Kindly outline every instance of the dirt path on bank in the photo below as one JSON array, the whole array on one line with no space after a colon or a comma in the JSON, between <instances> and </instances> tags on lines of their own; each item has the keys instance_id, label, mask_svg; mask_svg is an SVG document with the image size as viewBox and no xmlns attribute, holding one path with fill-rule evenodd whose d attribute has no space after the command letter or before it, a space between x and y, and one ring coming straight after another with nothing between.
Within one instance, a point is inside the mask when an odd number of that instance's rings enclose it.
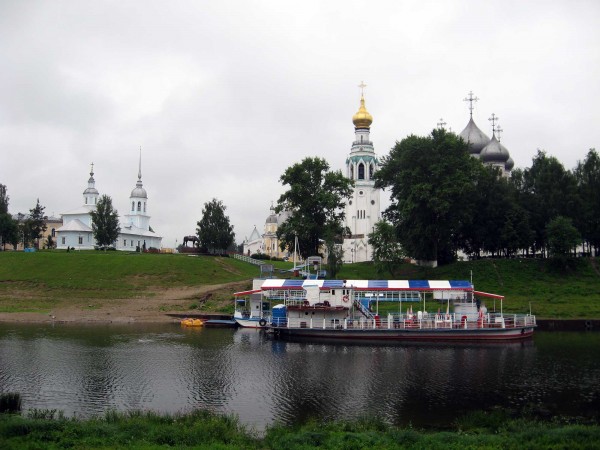
<instances>
[{"instance_id":1,"label":"dirt path on bank","mask_svg":"<svg viewBox=\"0 0 600 450\"><path fill-rule=\"evenodd\" d=\"M0 322L53 323L166 323L178 320L167 314L180 314L188 312L191 314L210 313L205 304L207 300L211 300L211 309L217 309L232 301L234 292L246 289L249 281L241 281L221 284L204 286L151 289L142 296L130 299L94 299L85 304L78 302L74 304L65 301L48 313L20 312L10 313L0 313ZM190 310L191 304L196 304L199 308ZM214 298L222 298L215 304Z\"/></svg>"}]
</instances>

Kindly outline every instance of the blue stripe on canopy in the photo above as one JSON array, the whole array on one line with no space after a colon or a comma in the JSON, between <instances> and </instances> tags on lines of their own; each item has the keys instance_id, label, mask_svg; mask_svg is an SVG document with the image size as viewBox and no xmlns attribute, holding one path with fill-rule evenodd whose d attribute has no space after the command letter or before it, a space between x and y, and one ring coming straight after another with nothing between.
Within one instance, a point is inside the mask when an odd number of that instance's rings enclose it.
<instances>
[{"instance_id":1,"label":"blue stripe on canopy","mask_svg":"<svg viewBox=\"0 0 600 450\"><path fill-rule=\"evenodd\" d=\"M369 280L368 283L368 288L377 289L377 288L382 289L388 288L388 280Z\"/></svg>"},{"instance_id":2,"label":"blue stripe on canopy","mask_svg":"<svg viewBox=\"0 0 600 450\"><path fill-rule=\"evenodd\" d=\"M282 287L287 288L291 287L295 287L302 288L302 286L304 282L304 280L285 280Z\"/></svg>"},{"instance_id":3,"label":"blue stripe on canopy","mask_svg":"<svg viewBox=\"0 0 600 450\"><path fill-rule=\"evenodd\" d=\"M429 282L426 280L409 280L409 286L411 289L424 288L429 288Z\"/></svg>"},{"instance_id":4,"label":"blue stripe on canopy","mask_svg":"<svg viewBox=\"0 0 600 450\"><path fill-rule=\"evenodd\" d=\"M323 288L342 288L343 286L343 280L325 280L323 284Z\"/></svg>"},{"instance_id":5,"label":"blue stripe on canopy","mask_svg":"<svg viewBox=\"0 0 600 450\"><path fill-rule=\"evenodd\" d=\"M470 288L472 287L470 282L469 281L459 280L449 280L451 288L456 288L454 289L463 288Z\"/></svg>"}]
</instances>

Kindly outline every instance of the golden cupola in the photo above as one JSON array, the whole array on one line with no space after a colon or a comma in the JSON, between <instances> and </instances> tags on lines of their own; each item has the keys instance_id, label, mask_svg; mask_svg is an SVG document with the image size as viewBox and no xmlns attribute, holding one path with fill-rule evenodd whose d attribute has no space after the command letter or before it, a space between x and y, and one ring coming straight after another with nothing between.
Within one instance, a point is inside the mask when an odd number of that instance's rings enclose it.
<instances>
[{"instance_id":1,"label":"golden cupola","mask_svg":"<svg viewBox=\"0 0 600 450\"><path fill-rule=\"evenodd\" d=\"M354 115L352 119L354 124L356 128L369 128L373 121L372 115L366 110L364 96L361 95L360 106L358 112Z\"/></svg>"}]
</instances>

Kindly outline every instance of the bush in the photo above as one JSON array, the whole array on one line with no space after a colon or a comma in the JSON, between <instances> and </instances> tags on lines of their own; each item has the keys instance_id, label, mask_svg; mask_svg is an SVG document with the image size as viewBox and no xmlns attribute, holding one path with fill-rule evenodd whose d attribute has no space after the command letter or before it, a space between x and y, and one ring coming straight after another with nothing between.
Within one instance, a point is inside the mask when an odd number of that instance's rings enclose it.
<instances>
[{"instance_id":1,"label":"bush","mask_svg":"<svg viewBox=\"0 0 600 450\"><path fill-rule=\"evenodd\" d=\"M21 398L19 393L5 393L0 395L0 413L20 413L22 405Z\"/></svg>"}]
</instances>

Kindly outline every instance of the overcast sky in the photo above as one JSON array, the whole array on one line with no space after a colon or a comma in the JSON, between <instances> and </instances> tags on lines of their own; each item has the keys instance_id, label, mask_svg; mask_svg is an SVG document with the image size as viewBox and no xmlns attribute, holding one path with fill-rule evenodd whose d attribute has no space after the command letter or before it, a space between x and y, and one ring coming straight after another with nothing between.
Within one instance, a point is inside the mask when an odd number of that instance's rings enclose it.
<instances>
[{"instance_id":1,"label":"overcast sky","mask_svg":"<svg viewBox=\"0 0 600 450\"><path fill-rule=\"evenodd\" d=\"M127 213L128 198L137 180L139 147L142 151L142 180L148 193L151 224L167 248L194 232L204 204L214 197L224 202L239 243L257 226L261 233L271 205L284 190L278 180L287 167L311 155L325 158L333 169L342 169L354 137L352 118L359 105L361 80L366 83L366 105L374 120L370 133L378 156L386 155L395 142L411 134L426 135L443 119L453 132L463 131L470 114L464 99L471 89L478 98L473 115L478 126L491 137L490 115L495 112L504 131L501 138L519 168L529 167L538 148L559 159L570 170L600 141L600 1L587 1L326 1L12 1L0 0L0 182L8 187L10 213L28 212L39 198L48 215L58 215L81 206L92 161L98 191L111 197L120 214Z\"/></svg>"}]
</instances>

